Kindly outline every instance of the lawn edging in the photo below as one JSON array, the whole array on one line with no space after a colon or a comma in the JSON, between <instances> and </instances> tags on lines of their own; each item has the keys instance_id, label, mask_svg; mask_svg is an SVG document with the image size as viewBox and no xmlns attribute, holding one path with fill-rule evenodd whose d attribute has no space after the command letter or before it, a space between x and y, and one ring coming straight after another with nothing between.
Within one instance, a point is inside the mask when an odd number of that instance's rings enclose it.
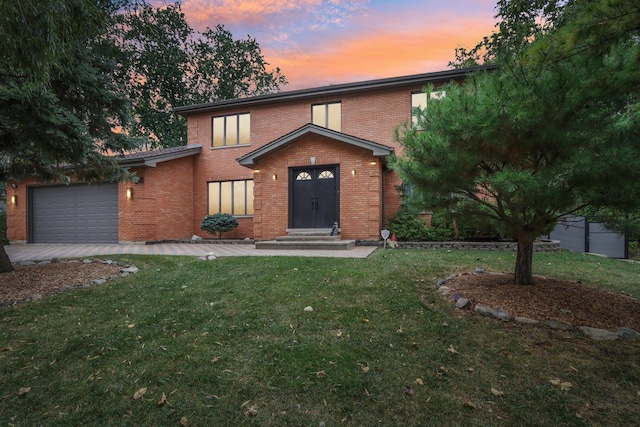
<instances>
[{"instance_id":1,"label":"lawn edging","mask_svg":"<svg viewBox=\"0 0 640 427\"><path fill-rule=\"evenodd\" d=\"M502 308L497 308L481 304L474 304L461 293L451 294L452 290L446 284L459 276L471 274L488 274L482 269L478 268L472 273L461 273L453 274L443 279L438 280L435 285L438 294L444 297L452 300L455 304L456 309L471 311L479 315L503 322L508 322L513 321L520 324L531 326L536 326L542 324L539 320L523 317L514 317L506 310ZM628 327L621 327L616 331L586 326L574 326L573 324L551 319L543 323L550 329L562 330L570 332L576 330L580 331L586 336L594 340L601 341L612 341L620 338L625 339L640 339L640 332L634 330Z\"/></svg>"},{"instance_id":2,"label":"lawn edging","mask_svg":"<svg viewBox=\"0 0 640 427\"><path fill-rule=\"evenodd\" d=\"M483 242L461 241L450 241L446 242L394 242L393 244L396 248L405 249L462 249L492 251L517 251L517 242L491 241ZM561 250L560 241L547 239L542 239L534 241L534 252L556 252ZM358 241L357 244L363 246L376 245L380 247L384 246L384 241ZM387 247L390 247L388 240Z\"/></svg>"}]
</instances>

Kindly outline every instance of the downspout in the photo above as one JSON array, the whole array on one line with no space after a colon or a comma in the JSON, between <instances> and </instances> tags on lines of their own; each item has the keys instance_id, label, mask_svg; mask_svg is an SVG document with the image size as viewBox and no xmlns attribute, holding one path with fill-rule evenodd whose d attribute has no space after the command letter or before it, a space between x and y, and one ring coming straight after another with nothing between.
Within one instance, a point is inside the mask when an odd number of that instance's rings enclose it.
<instances>
[{"instance_id":1,"label":"downspout","mask_svg":"<svg viewBox=\"0 0 640 427\"><path fill-rule=\"evenodd\" d=\"M382 170L381 179L381 183L382 187L381 192L381 204L380 202L381 210L380 215L381 221L379 225L381 231L384 227L384 223L385 201L385 192L386 182L385 177L387 172L386 167Z\"/></svg>"}]
</instances>

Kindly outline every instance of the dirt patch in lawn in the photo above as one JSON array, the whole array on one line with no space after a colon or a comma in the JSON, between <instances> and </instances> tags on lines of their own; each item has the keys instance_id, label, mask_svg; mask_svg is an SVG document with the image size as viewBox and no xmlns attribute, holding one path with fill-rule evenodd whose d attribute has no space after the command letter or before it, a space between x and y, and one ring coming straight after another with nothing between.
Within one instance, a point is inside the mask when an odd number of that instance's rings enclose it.
<instances>
[{"instance_id":1,"label":"dirt patch in lawn","mask_svg":"<svg viewBox=\"0 0 640 427\"><path fill-rule=\"evenodd\" d=\"M15 271L0 274L0 305L10 305L14 303L31 299L37 299L41 297L84 286L97 279L107 279L118 274L123 267L113 264L105 264L101 262L84 263L80 262L62 262L58 263L30 265L26 266L14 264Z\"/></svg>"},{"instance_id":2,"label":"dirt patch in lawn","mask_svg":"<svg viewBox=\"0 0 640 427\"><path fill-rule=\"evenodd\" d=\"M461 294L473 303L506 310L513 316L525 317L544 322L548 320L557 320L579 326L586 326L616 331L619 327L628 327L640 332L640 301L630 296L602 289L579 282L554 279L536 276L534 286L515 286L513 275L505 274L476 273L457 276L445 284L453 291L448 295Z\"/></svg>"}]
</instances>

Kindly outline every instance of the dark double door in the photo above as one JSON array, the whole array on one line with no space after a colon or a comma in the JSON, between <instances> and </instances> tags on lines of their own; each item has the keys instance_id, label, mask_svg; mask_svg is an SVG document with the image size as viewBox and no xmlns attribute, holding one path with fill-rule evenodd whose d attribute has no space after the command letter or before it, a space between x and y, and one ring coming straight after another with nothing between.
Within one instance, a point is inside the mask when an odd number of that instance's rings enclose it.
<instances>
[{"instance_id":1,"label":"dark double door","mask_svg":"<svg viewBox=\"0 0 640 427\"><path fill-rule=\"evenodd\" d=\"M290 228L330 228L338 219L338 166L314 166L302 168L291 168L290 173Z\"/></svg>"}]
</instances>

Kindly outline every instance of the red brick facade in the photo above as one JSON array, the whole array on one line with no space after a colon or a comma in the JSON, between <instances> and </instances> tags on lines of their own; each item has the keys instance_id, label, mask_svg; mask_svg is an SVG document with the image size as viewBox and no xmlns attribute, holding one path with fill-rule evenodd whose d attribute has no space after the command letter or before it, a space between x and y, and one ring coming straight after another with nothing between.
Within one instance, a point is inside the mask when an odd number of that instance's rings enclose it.
<instances>
[{"instance_id":1,"label":"red brick facade","mask_svg":"<svg viewBox=\"0 0 640 427\"><path fill-rule=\"evenodd\" d=\"M420 90L429 82L437 84L464 77L464 71L451 71L283 93L175 109L188 118L188 147L203 146L199 153L177 158L167 158L151 166L138 166L135 170L142 179L141 183L120 183L118 193L120 242L137 242L168 239L188 239L194 234L211 238L199 228L200 222L208 213L208 182L254 180L253 215L239 217L239 227L222 236L226 238L252 238L266 240L285 234L290 225L290 199L289 176L291 168L313 164L337 166L339 181L339 223L344 239L378 240L385 221L401 206L397 188L401 183L395 172L388 170L386 158L367 148L366 144L385 146L391 152L400 153L401 147L395 139L395 129L411 119L411 94ZM258 157L252 167L241 166L238 160L311 123L312 105L339 102L341 106L341 134L365 141L365 146L351 144L340 139L312 133L305 134ZM212 118L250 112L250 145L212 148ZM7 188L7 198L16 193L19 203L7 207L8 238L13 241L29 241L28 230L27 186L37 184L32 180L20 182L17 189ZM134 192L132 200L125 197L128 187Z\"/></svg>"}]
</instances>

